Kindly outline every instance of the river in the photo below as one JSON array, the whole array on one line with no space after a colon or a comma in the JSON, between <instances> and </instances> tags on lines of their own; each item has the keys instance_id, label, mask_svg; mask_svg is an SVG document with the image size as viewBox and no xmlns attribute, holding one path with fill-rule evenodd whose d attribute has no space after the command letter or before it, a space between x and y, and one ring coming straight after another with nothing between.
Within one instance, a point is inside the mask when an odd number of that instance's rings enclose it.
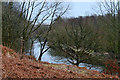
<instances>
[{"instance_id":1,"label":"river","mask_svg":"<svg viewBox=\"0 0 120 80\"><path fill-rule=\"evenodd\" d=\"M59 64L65 64L69 65L69 63L64 61L66 61L66 59L58 60L57 61L57 57L51 56L49 50L47 52L43 54L41 61L52 63ZM34 42L34 55L36 59L38 59L40 51L40 45L37 41L35 44ZM90 69L93 70L101 71L103 69L100 67L95 67L97 68L94 67ZM80 63L79 66L82 67L86 67L88 69L90 68L85 66L87 65L84 63ZM47 46L46 45L46 47L47 47Z\"/></svg>"}]
</instances>

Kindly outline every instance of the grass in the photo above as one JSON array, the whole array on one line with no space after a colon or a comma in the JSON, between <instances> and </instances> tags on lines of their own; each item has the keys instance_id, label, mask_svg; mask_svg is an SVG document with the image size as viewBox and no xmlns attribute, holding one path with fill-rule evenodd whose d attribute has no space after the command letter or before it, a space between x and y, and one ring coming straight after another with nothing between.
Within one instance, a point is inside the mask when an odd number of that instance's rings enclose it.
<instances>
[{"instance_id":1,"label":"grass","mask_svg":"<svg viewBox=\"0 0 120 80\"><path fill-rule=\"evenodd\" d=\"M67 65L63 65L65 64L60 65L56 64L43 64L41 65L46 66L53 67L55 69L61 69L59 70L63 69L62 70L75 72L83 74L87 74L88 72L87 71L83 69L78 69L80 68L70 65L71 66Z\"/></svg>"}]
</instances>

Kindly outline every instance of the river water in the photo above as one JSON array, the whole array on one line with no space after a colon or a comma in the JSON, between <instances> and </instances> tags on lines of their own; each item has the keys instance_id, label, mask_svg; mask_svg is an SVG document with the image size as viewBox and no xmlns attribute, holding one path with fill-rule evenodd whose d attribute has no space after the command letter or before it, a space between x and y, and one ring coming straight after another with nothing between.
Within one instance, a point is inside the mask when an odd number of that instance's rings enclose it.
<instances>
[{"instance_id":1,"label":"river water","mask_svg":"<svg viewBox=\"0 0 120 80\"><path fill-rule=\"evenodd\" d=\"M58 57L51 56L49 50L47 52L43 54L41 61L52 63L59 64L71 64L67 62L66 61L65 63L66 59L59 60L55 59ZM40 54L39 55L40 51L40 45L37 41L35 44L34 42L34 55L37 60L38 58ZM93 70L101 71L103 69L100 67L94 67L90 69ZM80 63L80 65L78 66L82 67L86 67L88 69L90 68L85 66L87 65L84 63ZM47 47L47 46L46 45L46 47Z\"/></svg>"}]
</instances>

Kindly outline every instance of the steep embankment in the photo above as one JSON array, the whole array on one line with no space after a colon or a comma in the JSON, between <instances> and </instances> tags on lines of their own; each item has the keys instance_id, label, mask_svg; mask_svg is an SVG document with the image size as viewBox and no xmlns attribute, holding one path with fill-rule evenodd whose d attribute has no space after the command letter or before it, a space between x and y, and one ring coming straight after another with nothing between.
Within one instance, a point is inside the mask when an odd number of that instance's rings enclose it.
<instances>
[{"instance_id":1,"label":"steep embankment","mask_svg":"<svg viewBox=\"0 0 120 80\"><path fill-rule=\"evenodd\" d=\"M1 47L2 47L2 74L3 72L2 77L5 78L118 78L117 76L105 75L107 74L96 72L98 71L89 70L84 67L84 68L71 65L59 64L52 64L45 62L39 61L35 61L34 57L30 56L29 56L18 54L15 53L14 50L10 49L6 47L2 46L0 46ZM24 57L21 57L22 56Z\"/></svg>"}]
</instances>

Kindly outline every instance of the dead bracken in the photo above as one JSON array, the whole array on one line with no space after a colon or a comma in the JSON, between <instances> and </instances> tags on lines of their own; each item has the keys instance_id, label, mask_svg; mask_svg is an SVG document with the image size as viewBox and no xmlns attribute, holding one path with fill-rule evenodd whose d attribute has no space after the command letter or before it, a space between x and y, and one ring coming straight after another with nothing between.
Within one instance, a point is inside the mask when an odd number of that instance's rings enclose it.
<instances>
[{"instance_id":1,"label":"dead bracken","mask_svg":"<svg viewBox=\"0 0 120 80\"><path fill-rule=\"evenodd\" d=\"M23 56L23 59L20 59L21 54L19 54L15 53L15 51L4 46L0 46L2 49L2 71L3 75L2 73L2 78L114 78L118 79L119 77L117 76L107 75L103 73L99 73L98 71L90 70L89 70L84 67L85 68L75 66L73 65L57 64L52 64L45 62L40 61L36 61L35 62L34 57L30 57L25 55L21 55ZM9 53L9 57L8 55Z\"/></svg>"}]
</instances>

